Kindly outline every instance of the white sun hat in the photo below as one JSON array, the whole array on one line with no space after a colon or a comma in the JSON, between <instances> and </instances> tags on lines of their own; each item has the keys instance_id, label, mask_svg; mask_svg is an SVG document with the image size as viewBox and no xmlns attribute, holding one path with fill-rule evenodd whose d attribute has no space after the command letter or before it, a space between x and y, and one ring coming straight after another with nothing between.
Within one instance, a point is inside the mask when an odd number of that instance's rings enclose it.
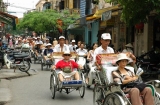
<instances>
[{"instance_id":1,"label":"white sun hat","mask_svg":"<svg viewBox=\"0 0 160 105\"><path fill-rule=\"evenodd\" d=\"M47 37L46 40L49 40Z\"/></svg>"},{"instance_id":2,"label":"white sun hat","mask_svg":"<svg viewBox=\"0 0 160 105\"><path fill-rule=\"evenodd\" d=\"M65 39L65 37L64 36L60 36L59 39Z\"/></svg>"},{"instance_id":3,"label":"white sun hat","mask_svg":"<svg viewBox=\"0 0 160 105\"><path fill-rule=\"evenodd\" d=\"M102 39L107 40L105 39L111 40L111 35L108 33L103 33L101 36Z\"/></svg>"},{"instance_id":4,"label":"white sun hat","mask_svg":"<svg viewBox=\"0 0 160 105\"><path fill-rule=\"evenodd\" d=\"M64 54L71 54L69 50L65 51L64 50Z\"/></svg>"},{"instance_id":5,"label":"white sun hat","mask_svg":"<svg viewBox=\"0 0 160 105\"><path fill-rule=\"evenodd\" d=\"M53 46L51 45L53 44L50 43L46 44L46 46Z\"/></svg>"},{"instance_id":6,"label":"white sun hat","mask_svg":"<svg viewBox=\"0 0 160 105\"><path fill-rule=\"evenodd\" d=\"M133 48L132 44L130 43L129 43L124 46L128 47Z\"/></svg>"},{"instance_id":7,"label":"white sun hat","mask_svg":"<svg viewBox=\"0 0 160 105\"><path fill-rule=\"evenodd\" d=\"M116 65L118 61L123 60L128 60L129 62L129 57L126 57L128 56L124 53L121 53L117 55Z\"/></svg>"},{"instance_id":8,"label":"white sun hat","mask_svg":"<svg viewBox=\"0 0 160 105\"><path fill-rule=\"evenodd\" d=\"M75 42L75 40L72 40L72 42Z\"/></svg>"}]
</instances>

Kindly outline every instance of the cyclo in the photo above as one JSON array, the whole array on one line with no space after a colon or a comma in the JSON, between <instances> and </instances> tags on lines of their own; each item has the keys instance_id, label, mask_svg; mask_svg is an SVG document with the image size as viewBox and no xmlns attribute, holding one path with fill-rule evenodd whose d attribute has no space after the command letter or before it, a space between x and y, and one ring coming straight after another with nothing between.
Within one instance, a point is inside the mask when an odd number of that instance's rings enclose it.
<instances>
[{"instance_id":1,"label":"cyclo","mask_svg":"<svg viewBox=\"0 0 160 105\"><path fill-rule=\"evenodd\" d=\"M100 64L101 62L101 70L96 70L96 74L95 85L93 93L93 104L96 105L132 105L131 100L131 98L129 94L125 92L121 89L121 82L114 82L113 79L112 72L118 70L118 67L116 66L111 66L111 64L114 64L117 58L117 54L101 54L97 55L96 59ZM154 105L160 105L160 95L156 90L152 84L155 80L144 83L148 86L147 87L151 88L152 94L154 98ZM134 73L135 72L133 67L129 66L124 67L126 68L130 71ZM143 70L140 68L139 67L136 73L136 74L141 73L143 73ZM144 102L143 97L140 95L139 97L141 98L141 102L145 105Z\"/></svg>"},{"instance_id":2,"label":"cyclo","mask_svg":"<svg viewBox=\"0 0 160 105\"><path fill-rule=\"evenodd\" d=\"M57 75L58 71L62 71L63 70L55 69L57 70L52 70L52 73L50 77L50 88L52 95L53 100L55 97L56 91L63 92L67 93L68 94L75 90L79 90L80 97L83 98L85 93L85 81L84 76L82 72L82 70L75 69L72 71L78 71L78 72L80 79L78 80L74 80L76 79L72 77L74 76L65 76L64 75L63 80L61 83L60 80ZM64 52L57 52L53 53L53 55L54 65L58 63L57 62L63 59L62 55L66 52L62 53ZM71 55L73 56L69 59L72 60L74 61L77 56L78 55L74 52L70 52L70 56Z\"/></svg>"}]
</instances>

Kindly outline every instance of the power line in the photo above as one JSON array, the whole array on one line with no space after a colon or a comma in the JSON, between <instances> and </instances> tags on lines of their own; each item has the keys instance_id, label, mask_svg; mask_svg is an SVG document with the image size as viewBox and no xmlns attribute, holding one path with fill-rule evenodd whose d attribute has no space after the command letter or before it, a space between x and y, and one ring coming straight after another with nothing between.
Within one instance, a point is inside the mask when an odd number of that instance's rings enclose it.
<instances>
[{"instance_id":1,"label":"power line","mask_svg":"<svg viewBox=\"0 0 160 105\"><path fill-rule=\"evenodd\" d=\"M19 8L27 10L32 10L33 8L21 7L21 6L9 5L11 7Z\"/></svg>"}]
</instances>

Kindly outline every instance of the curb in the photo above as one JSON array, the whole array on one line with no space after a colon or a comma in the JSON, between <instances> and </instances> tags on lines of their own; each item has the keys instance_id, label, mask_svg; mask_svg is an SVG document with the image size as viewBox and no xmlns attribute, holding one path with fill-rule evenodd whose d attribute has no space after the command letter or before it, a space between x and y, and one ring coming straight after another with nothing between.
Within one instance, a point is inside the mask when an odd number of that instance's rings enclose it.
<instances>
[{"instance_id":1,"label":"curb","mask_svg":"<svg viewBox=\"0 0 160 105\"><path fill-rule=\"evenodd\" d=\"M10 81L8 80L3 80L5 79L1 80L0 85L0 105L4 105L9 102L11 101L11 95L12 97L11 92L9 88Z\"/></svg>"},{"instance_id":2,"label":"curb","mask_svg":"<svg viewBox=\"0 0 160 105\"><path fill-rule=\"evenodd\" d=\"M17 73L11 72L4 72L0 73L0 79L14 79L18 78L27 77L38 74L38 72L34 72L33 74L33 72L29 72L29 74L21 72Z\"/></svg>"}]
</instances>

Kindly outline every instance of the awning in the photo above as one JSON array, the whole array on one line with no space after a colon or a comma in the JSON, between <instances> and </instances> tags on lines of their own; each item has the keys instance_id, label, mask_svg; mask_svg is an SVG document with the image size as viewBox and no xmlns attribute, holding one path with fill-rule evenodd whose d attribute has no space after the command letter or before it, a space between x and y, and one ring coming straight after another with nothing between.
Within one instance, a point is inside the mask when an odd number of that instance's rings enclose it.
<instances>
[{"instance_id":1,"label":"awning","mask_svg":"<svg viewBox=\"0 0 160 105\"><path fill-rule=\"evenodd\" d=\"M16 29L16 25L18 22L18 17L17 17L13 15L11 15L7 13L0 11L0 21L4 22L5 24L9 24L13 26L13 29Z\"/></svg>"},{"instance_id":2,"label":"awning","mask_svg":"<svg viewBox=\"0 0 160 105\"><path fill-rule=\"evenodd\" d=\"M86 17L86 21L93 20L101 18L101 17L103 13L108 11L112 11L112 16L114 16L118 15L117 9L118 10L121 8L119 7L121 6L117 5L115 6L114 6L102 9L96 11L96 13L90 16L88 16Z\"/></svg>"}]
</instances>

